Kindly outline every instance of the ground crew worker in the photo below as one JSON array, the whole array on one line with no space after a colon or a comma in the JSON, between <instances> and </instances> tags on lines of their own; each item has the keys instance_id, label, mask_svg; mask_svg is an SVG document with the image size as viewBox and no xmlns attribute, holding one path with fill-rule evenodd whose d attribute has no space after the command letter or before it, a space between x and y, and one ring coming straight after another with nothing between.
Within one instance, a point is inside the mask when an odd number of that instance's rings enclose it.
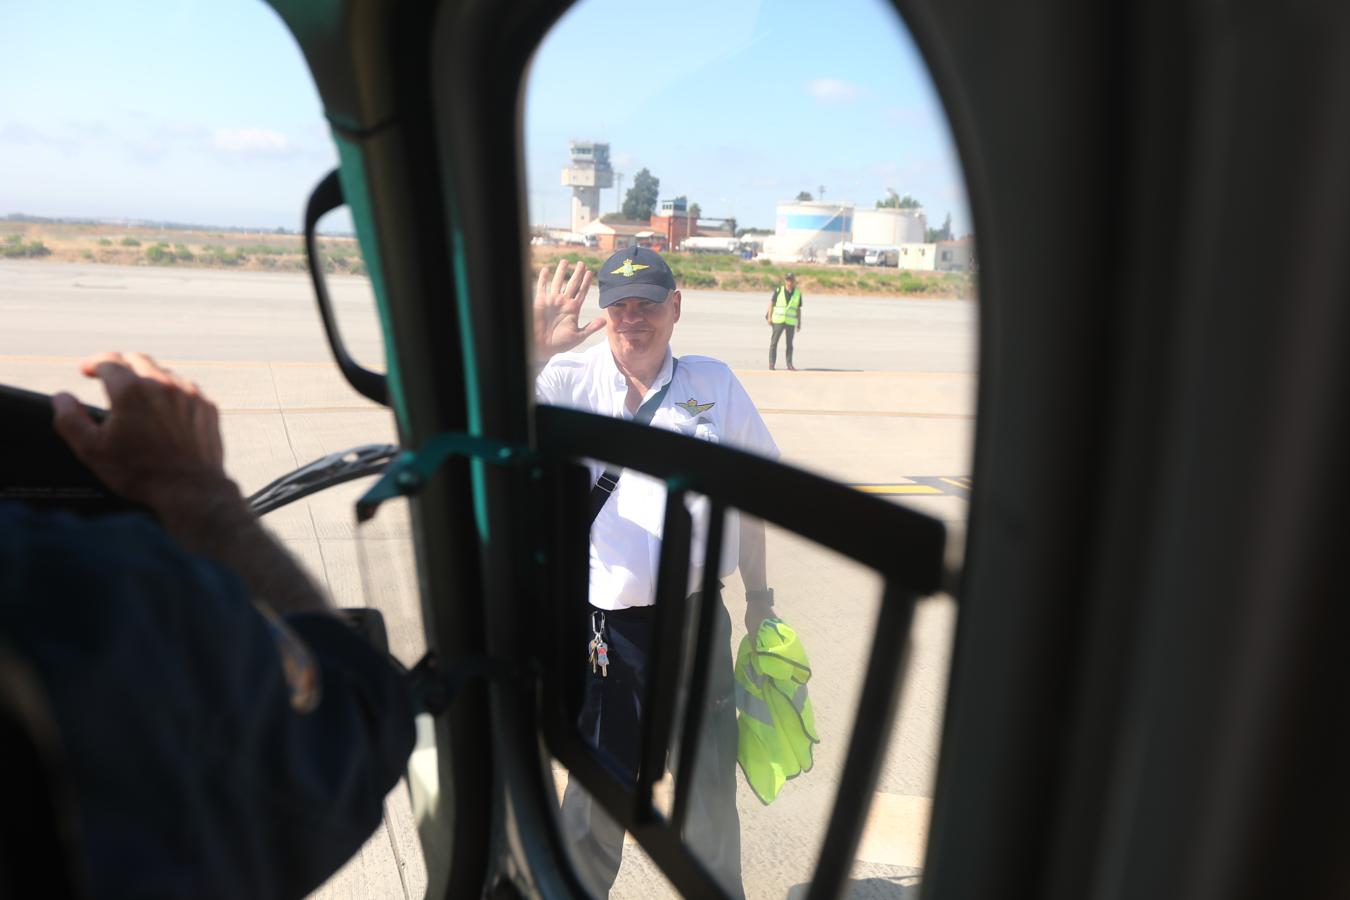
<instances>
[{"instance_id":1,"label":"ground crew worker","mask_svg":"<svg viewBox=\"0 0 1350 900\"><path fill-rule=\"evenodd\" d=\"M769 305L765 315L766 322L771 324L772 330L769 354L769 370L775 369L779 339L781 335L786 334L786 362L788 370L796 371L793 362L793 347L794 333L802 328L802 293L796 286L794 273L789 272L785 275L783 283L771 295Z\"/></svg>"},{"instance_id":2,"label":"ground crew worker","mask_svg":"<svg viewBox=\"0 0 1350 900\"><path fill-rule=\"evenodd\" d=\"M580 262L567 280L568 264L561 261L550 280L546 269L539 273L534 312L537 357L547 363L535 382L538 401L616 417L647 417L651 425L777 459L778 449L748 394L724 362L701 356L673 357L669 341L681 313L681 296L670 268L656 251L631 247L614 253L599 269L599 303L604 315L581 328L577 318L592 278ZM576 640L580 667L583 647L593 656L597 639L605 644L604 669L587 664L585 698L579 724L584 735L636 778L646 662L654 630L655 581L666 495L663 482L624 470L590 526L590 619ZM686 840L731 895L741 895L739 821L735 805L737 740L729 615L719 604L708 714L698 756ZM577 786L569 782L562 805L563 828L575 863L589 888L603 896L613 884L621 862L623 831ZM746 626L752 634L772 611L772 593L766 585L763 522L728 516L721 577L739 568L747 593ZM701 584L708 507L703 503L694 505L691 584ZM566 352L604 328L608 340L584 352ZM603 466L592 465L592 478L600 481Z\"/></svg>"},{"instance_id":3,"label":"ground crew worker","mask_svg":"<svg viewBox=\"0 0 1350 900\"><path fill-rule=\"evenodd\" d=\"M81 519L0 502L0 641L20 658L44 694L63 749L59 773L72 789L79 872L73 876L94 897L301 897L309 894L356 852L381 821L384 798L403 772L414 741L412 695L395 667L334 614L325 598L291 556L266 533L225 471L216 409L196 388L139 354L106 354L83 362L84 374L104 381L112 408L102 423L94 423L70 394L54 397L55 429L108 488L154 512L160 524L139 513Z\"/></svg>"}]
</instances>

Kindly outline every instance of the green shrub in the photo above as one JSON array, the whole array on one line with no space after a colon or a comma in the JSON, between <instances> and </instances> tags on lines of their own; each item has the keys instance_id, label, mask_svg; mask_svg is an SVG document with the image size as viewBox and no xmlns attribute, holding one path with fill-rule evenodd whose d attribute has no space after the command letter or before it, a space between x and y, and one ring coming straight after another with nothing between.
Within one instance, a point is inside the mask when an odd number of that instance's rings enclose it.
<instances>
[{"instance_id":1,"label":"green shrub","mask_svg":"<svg viewBox=\"0 0 1350 900\"><path fill-rule=\"evenodd\" d=\"M717 277L710 273L704 272L686 272L680 280L681 285L688 288L709 288L717 286L719 282Z\"/></svg>"},{"instance_id":2,"label":"green shrub","mask_svg":"<svg viewBox=\"0 0 1350 900\"><path fill-rule=\"evenodd\" d=\"M4 239L4 244L12 246L21 244L23 239L21 234L12 234L6 235Z\"/></svg>"},{"instance_id":3,"label":"green shrub","mask_svg":"<svg viewBox=\"0 0 1350 900\"><path fill-rule=\"evenodd\" d=\"M202 246L199 260L206 263L232 266L240 264L245 258L243 254L230 250L223 246L212 244L207 244Z\"/></svg>"},{"instance_id":4,"label":"green shrub","mask_svg":"<svg viewBox=\"0 0 1350 900\"><path fill-rule=\"evenodd\" d=\"M175 244L173 249L174 257L180 261L191 261L195 259L195 256L188 246L181 244Z\"/></svg>"},{"instance_id":5,"label":"green shrub","mask_svg":"<svg viewBox=\"0 0 1350 900\"><path fill-rule=\"evenodd\" d=\"M173 252L168 245L162 242L159 242L152 245L145 250L145 254L146 258L150 263L158 265L167 265L175 262L175 257Z\"/></svg>"},{"instance_id":6,"label":"green shrub","mask_svg":"<svg viewBox=\"0 0 1350 900\"><path fill-rule=\"evenodd\" d=\"M99 246L111 246L113 242L107 238L99 238L97 242Z\"/></svg>"},{"instance_id":7,"label":"green shrub","mask_svg":"<svg viewBox=\"0 0 1350 900\"><path fill-rule=\"evenodd\" d=\"M33 241L26 244L7 240L0 247L0 257L9 258L36 258L51 255L51 250L41 241Z\"/></svg>"},{"instance_id":8,"label":"green shrub","mask_svg":"<svg viewBox=\"0 0 1350 900\"><path fill-rule=\"evenodd\" d=\"M248 244L239 246L236 250L242 255L265 256L275 256L288 255L299 251L292 248L267 244Z\"/></svg>"},{"instance_id":9,"label":"green shrub","mask_svg":"<svg viewBox=\"0 0 1350 900\"><path fill-rule=\"evenodd\" d=\"M128 247L137 247L141 246L141 242L133 237L128 236L120 239L120 245Z\"/></svg>"}]
</instances>

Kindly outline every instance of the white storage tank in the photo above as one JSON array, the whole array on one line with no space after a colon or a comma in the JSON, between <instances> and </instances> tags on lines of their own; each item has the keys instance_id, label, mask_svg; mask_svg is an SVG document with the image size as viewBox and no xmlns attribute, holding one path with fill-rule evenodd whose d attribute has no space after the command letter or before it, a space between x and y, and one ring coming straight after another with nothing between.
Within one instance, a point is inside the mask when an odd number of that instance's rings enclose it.
<instances>
[{"instance_id":1,"label":"white storage tank","mask_svg":"<svg viewBox=\"0 0 1350 900\"><path fill-rule=\"evenodd\" d=\"M825 260L827 249L851 238L854 210L853 205L815 201L799 201L777 205L775 233L771 242L766 243L766 253L775 259L794 260Z\"/></svg>"},{"instance_id":2,"label":"white storage tank","mask_svg":"<svg viewBox=\"0 0 1350 900\"><path fill-rule=\"evenodd\" d=\"M925 239L927 224L926 214L922 208L877 208L856 210L853 220L853 244L880 247L897 247L903 244L922 243Z\"/></svg>"}]
</instances>

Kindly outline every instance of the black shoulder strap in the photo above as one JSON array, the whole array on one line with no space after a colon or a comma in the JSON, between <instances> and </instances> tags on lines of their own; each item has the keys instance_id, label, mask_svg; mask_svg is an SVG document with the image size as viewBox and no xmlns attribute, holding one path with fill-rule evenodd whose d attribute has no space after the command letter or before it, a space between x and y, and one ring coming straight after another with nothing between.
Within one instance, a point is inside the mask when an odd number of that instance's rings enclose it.
<instances>
[{"instance_id":1,"label":"black shoulder strap","mask_svg":"<svg viewBox=\"0 0 1350 900\"><path fill-rule=\"evenodd\" d=\"M593 523L617 486L621 471L617 469L607 468L602 473L592 489L590 496L590 515L589 522ZM678 363L678 358L672 358L671 374L665 385L654 395L641 405L634 417L633 422L644 426L649 423L667 395L673 382Z\"/></svg>"}]
</instances>

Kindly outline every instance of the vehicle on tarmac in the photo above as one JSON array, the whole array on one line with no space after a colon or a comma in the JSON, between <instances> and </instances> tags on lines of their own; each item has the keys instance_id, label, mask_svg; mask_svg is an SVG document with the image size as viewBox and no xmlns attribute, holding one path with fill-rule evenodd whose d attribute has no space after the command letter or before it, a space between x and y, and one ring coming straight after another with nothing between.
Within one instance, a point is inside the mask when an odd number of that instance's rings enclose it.
<instances>
[{"instance_id":1,"label":"vehicle on tarmac","mask_svg":"<svg viewBox=\"0 0 1350 900\"><path fill-rule=\"evenodd\" d=\"M862 261L864 266L887 267L897 267L899 263L899 250L895 248L884 248L880 249L870 249L866 251Z\"/></svg>"}]
</instances>

